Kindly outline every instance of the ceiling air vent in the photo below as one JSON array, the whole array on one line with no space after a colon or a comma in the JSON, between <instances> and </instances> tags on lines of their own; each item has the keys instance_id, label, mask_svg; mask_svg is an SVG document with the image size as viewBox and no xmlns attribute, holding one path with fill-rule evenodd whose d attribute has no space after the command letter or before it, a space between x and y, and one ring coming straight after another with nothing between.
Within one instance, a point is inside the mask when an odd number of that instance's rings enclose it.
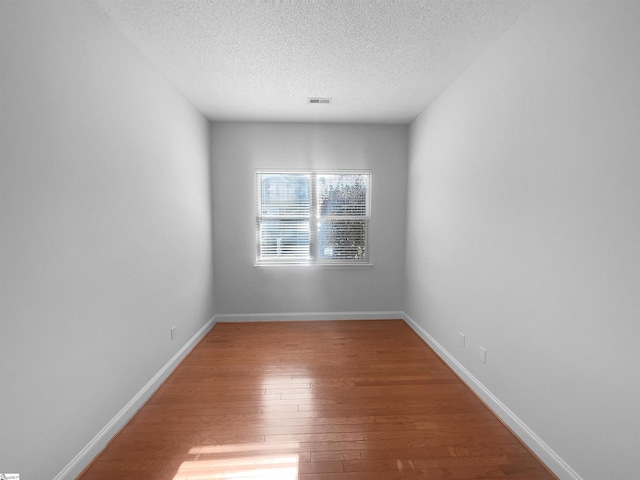
<instances>
[{"instance_id":1,"label":"ceiling air vent","mask_svg":"<svg viewBox=\"0 0 640 480\"><path fill-rule=\"evenodd\" d=\"M332 102L332 98L320 97L311 97L307 100L309 104L329 104Z\"/></svg>"}]
</instances>

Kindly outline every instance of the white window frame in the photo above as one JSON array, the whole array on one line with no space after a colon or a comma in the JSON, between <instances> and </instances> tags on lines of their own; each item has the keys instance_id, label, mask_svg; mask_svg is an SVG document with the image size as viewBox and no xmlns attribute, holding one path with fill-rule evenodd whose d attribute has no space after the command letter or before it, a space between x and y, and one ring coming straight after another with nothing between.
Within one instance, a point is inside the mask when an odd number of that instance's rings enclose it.
<instances>
[{"instance_id":1,"label":"white window frame","mask_svg":"<svg viewBox=\"0 0 640 480\"><path fill-rule=\"evenodd\" d=\"M269 266L311 266L345 268L368 268L372 266L371 259L370 236L372 176L372 171L368 169L348 170L326 170L256 169L255 176L256 242L256 267ZM262 215L262 186L261 179L264 174L271 175L292 175L309 176L309 255L295 257L291 255L261 257L261 228L266 219L281 218L272 216L268 218ZM318 177L327 175L365 175L366 208L365 214L355 215L323 215L320 211L320 202L318 188ZM319 252L319 237L318 228L322 222L338 222L340 221L351 221L364 222L364 243L363 254L361 258L324 258ZM283 216L282 219L292 219L293 217ZM302 215L296 218L307 218Z\"/></svg>"}]
</instances>

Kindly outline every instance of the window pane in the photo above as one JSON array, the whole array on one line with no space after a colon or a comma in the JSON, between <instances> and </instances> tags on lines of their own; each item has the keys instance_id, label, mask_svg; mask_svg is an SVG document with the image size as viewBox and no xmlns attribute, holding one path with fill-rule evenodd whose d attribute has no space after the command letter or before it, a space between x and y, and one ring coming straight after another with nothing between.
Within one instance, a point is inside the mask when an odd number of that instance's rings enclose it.
<instances>
[{"instance_id":1,"label":"window pane","mask_svg":"<svg viewBox=\"0 0 640 480\"><path fill-rule=\"evenodd\" d=\"M263 258L285 257L308 258L310 254L310 248L309 243L310 237L308 220L263 220L260 225L260 256Z\"/></svg>"},{"instance_id":2,"label":"window pane","mask_svg":"<svg viewBox=\"0 0 640 480\"><path fill-rule=\"evenodd\" d=\"M306 174L286 174L262 174L260 178L261 185L261 210L260 214L265 217L308 217L310 212L310 197L309 190L310 176Z\"/></svg>"},{"instance_id":3,"label":"window pane","mask_svg":"<svg viewBox=\"0 0 640 480\"><path fill-rule=\"evenodd\" d=\"M319 174L318 179L318 213L322 216L368 216L367 206L368 174Z\"/></svg>"},{"instance_id":4,"label":"window pane","mask_svg":"<svg viewBox=\"0 0 640 480\"><path fill-rule=\"evenodd\" d=\"M368 260L367 231L368 221L364 220L327 220L319 222L318 231L319 247L318 249L319 257L324 260Z\"/></svg>"}]
</instances>

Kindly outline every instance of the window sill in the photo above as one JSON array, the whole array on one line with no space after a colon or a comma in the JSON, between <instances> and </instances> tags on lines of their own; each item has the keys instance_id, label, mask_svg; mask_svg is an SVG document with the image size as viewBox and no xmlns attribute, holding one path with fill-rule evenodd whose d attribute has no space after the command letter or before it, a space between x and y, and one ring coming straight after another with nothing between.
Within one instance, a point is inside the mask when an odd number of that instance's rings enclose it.
<instances>
[{"instance_id":1,"label":"window sill","mask_svg":"<svg viewBox=\"0 0 640 480\"><path fill-rule=\"evenodd\" d=\"M254 264L254 268L265 268L282 267L289 268L293 267L304 268L327 269L371 269L374 265L371 263L337 263L333 264L327 263L311 263L289 262L266 262Z\"/></svg>"}]
</instances>

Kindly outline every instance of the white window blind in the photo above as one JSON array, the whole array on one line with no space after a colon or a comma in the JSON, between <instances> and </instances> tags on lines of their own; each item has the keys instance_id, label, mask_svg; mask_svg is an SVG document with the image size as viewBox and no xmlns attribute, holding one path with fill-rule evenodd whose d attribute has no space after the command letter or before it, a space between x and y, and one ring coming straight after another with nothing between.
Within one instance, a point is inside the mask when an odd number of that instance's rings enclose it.
<instances>
[{"instance_id":1,"label":"white window blind","mask_svg":"<svg viewBox=\"0 0 640 480\"><path fill-rule=\"evenodd\" d=\"M256 176L256 214L257 264L320 264L341 265L370 264L369 249L369 238L371 171L278 172L274 171L257 171Z\"/></svg>"}]
</instances>

